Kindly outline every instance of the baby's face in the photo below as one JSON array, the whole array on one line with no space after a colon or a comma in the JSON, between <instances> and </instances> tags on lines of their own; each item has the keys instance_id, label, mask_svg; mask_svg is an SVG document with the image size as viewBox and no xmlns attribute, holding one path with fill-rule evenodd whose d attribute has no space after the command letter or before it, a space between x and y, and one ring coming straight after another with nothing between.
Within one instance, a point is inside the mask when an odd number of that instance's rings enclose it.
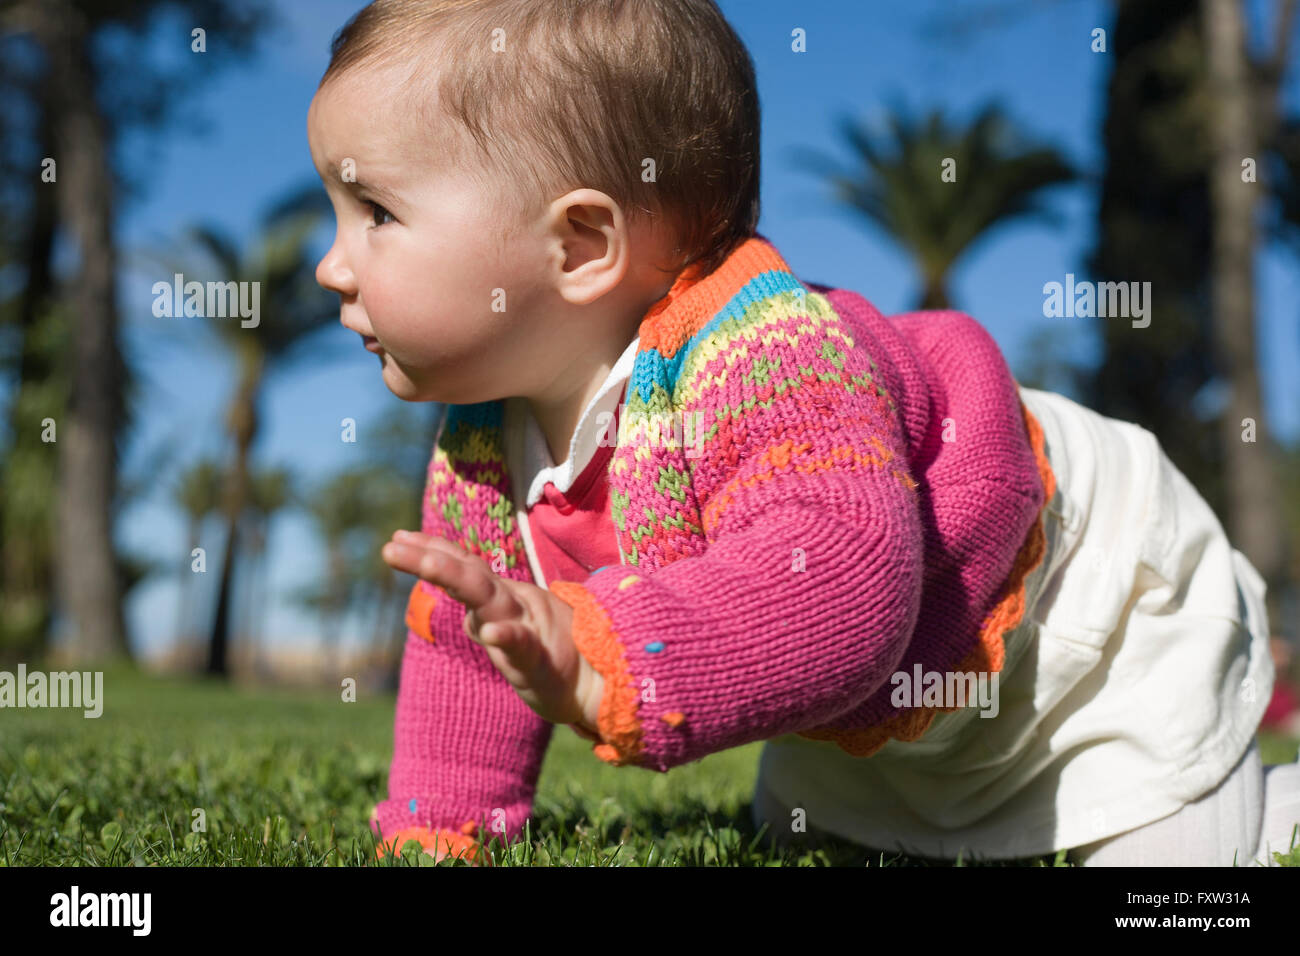
<instances>
[{"instance_id":1,"label":"baby's face","mask_svg":"<svg viewBox=\"0 0 1300 956\"><path fill-rule=\"evenodd\" d=\"M333 205L337 226L334 243L315 270L318 283L341 296L341 323L364 337L365 347L380 356L384 381L396 395L409 401L438 401L459 404L490 400L518 392L513 388L529 377L528 356L543 343L545 322L522 323L519 318L535 313L544 293L545 247L523 223L504 221L498 210L498 189L482 189L451 162L436 133L420 130L409 112L400 107L393 76L367 70L334 77L314 98L307 117L311 155ZM507 237L509 226L521 230Z\"/></svg>"}]
</instances>

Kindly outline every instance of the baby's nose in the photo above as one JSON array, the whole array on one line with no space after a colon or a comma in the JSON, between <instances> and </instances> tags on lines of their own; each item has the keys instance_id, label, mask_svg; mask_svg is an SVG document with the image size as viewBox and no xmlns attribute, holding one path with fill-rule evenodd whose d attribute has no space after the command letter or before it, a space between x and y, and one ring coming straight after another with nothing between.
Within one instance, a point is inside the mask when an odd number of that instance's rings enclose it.
<instances>
[{"instance_id":1,"label":"baby's nose","mask_svg":"<svg viewBox=\"0 0 1300 956\"><path fill-rule=\"evenodd\" d=\"M319 285L326 289L342 295L354 294L355 288L355 281L350 270L346 267L337 240L319 263L315 271L315 278Z\"/></svg>"}]
</instances>

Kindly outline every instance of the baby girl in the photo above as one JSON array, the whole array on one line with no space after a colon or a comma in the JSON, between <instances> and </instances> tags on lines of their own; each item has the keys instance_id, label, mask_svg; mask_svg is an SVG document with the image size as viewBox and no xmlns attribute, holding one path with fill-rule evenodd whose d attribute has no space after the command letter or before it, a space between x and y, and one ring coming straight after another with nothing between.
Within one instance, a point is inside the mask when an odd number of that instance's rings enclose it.
<instances>
[{"instance_id":1,"label":"baby girl","mask_svg":"<svg viewBox=\"0 0 1300 956\"><path fill-rule=\"evenodd\" d=\"M884 316L858 293L799 280L771 242L759 234L759 107L750 55L711 0L376 0L341 30L307 120L311 152L337 215L336 239L316 271L400 398L447 404L427 476L421 533L398 531L383 552L389 565L419 576L409 602L389 793L371 818L383 854L415 838L432 854L485 859L484 844L521 835L554 724L569 724L603 761L661 771L734 746L765 739L752 813L782 843L813 832L919 857L1013 859L1067 850L1082 864L1243 864L1286 848L1300 813L1300 765L1263 769L1253 739L1273 683L1261 580L1151 434L1048 393L1018 387L991 337L971 318L953 311Z\"/></svg>"}]
</instances>

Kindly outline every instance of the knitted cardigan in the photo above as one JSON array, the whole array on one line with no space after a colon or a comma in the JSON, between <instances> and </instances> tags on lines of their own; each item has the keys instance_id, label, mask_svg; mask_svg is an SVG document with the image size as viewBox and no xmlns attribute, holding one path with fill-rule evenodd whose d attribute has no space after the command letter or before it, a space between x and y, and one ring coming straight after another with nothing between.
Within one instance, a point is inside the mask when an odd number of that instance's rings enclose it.
<instances>
[{"instance_id":1,"label":"knitted cardigan","mask_svg":"<svg viewBox=\"0 0 1300 956\"><path fill-rule=\"evenodd\" d=\"M1000 671L1004 636L1024 613L1024 581L1045 551L1040 512L1055 489L1041 434L992 338L972 318L952 310L885 317L857 293L799 281L770 242L755 235L707 277L688 269L645 317L607 481L621 560L580 582L548 581L549 590L574 608L573 639L605 682L594 754L605 762L663 770L748 742L795 732L867 758L891 739L916 740L935 718L936 707L894 708L890 676L897 671ZM419 581L411 593L388 799L370 820L385 849L411 839L473 858L493 835L510 841L522 832L553 726L530 710L462 628L466 608L432 585ZM503 448L502 401L449 407L432 455L423 505L423 532L447 537L516 581L534 581L515 516Z\"/></svg>"}]
</instances>

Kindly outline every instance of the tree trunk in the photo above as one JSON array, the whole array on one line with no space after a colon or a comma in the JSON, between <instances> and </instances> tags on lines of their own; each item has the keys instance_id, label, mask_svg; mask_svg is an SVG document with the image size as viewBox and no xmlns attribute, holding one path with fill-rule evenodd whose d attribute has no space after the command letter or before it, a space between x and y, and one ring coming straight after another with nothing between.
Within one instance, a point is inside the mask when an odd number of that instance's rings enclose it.
<instances>
[{"instance_id":1,"label":"tree trunk","mask_svg":"<svg viewBox=\"0 0 1300 956\"><path fill-rule=\"evenodd\" d=\"M248 497L251 448L257 432L257 394L259 390L262 370L260 358L250 358L242 370L240 383L228 413L228 427L235 443L235 457L226 486L224 507L227 523L227 540L209 647L209 655L206 674L223 678L228 676L228 655L233 604L232 592L234 572L239 550L239 525Z\"/></svg>"},{"instance_id":2,"label":"tree trunk","mask_svg":"<svg viewBox=\"0 0 1300 956\"><path fill-rule=\"evenodd\" d=\"M178 605L178 617L175 637L178 644L188 646L191 636L190 629L193 616L195 581L196 574L192 569L193 553L200 545L200 519L191 516L187 538L189 545L182 566L182 575Z\"/></svg>"},{"instance_id":3,"label":"tree trunk","mask_svg":"<svg viewBox=\"0 0 1300 956\"><path fill-rule=\"evenodd\" d=\"M253 546L249 549L248 564L251 574L244 605L244 634L250 671L255 675L260 673L261 656L260 652L261 638L258 616L259 596L265 587L267 571L266 564L265 533L259 516L257 524L252 530Z\"/></svg>"},{"instance_id":4,"label":"tree trunk","mask_svg":"<svg viewBox=\"0 0 1300 956\"><path fill-rule=\"evenodd\" d=\"M230 589L234 582L235 556L239 550L239 511L231 512L227 506L226 519L226 552L221 559L221 583L217 585L217 604L212 621L212 635L208 642L208 659L207 674L219 678L230 676L229 652L230 648L230 614L231 598ZM240 449L238 456L240 464L235 464L235 472L230 478L231 486L239 483L239 471L247 467L247 449ZM238 492L230 492L231 497L238 496Z\"/></svg>"},{"instance_id":5,"label":"tree trunk","mask_svg":"<svg viewBox=\"0 0 1300 956\"><path fill-rule=\"evenodd\" d=\"M952 308L947 286L946 275L940 274L933 276L924 276L922 295L918 308L922 310L946 310Z\"/></svg>"},{"instance_id":6,"label":"tree trunk","mask_svg":"<svg viewBox=\"0 0 1300 956\"><path fill-rule=\"evenodd\" d=\"M118 343L115 282L116 252L112 234L113 190L106 125L98 107L86 23L80 11L66 0L45 0L34 15L38 38L49 59L49 84L56 107L54 124L57 191L61 221L79 254L79 265L71 296L71 392L64 418L57 423L59 458L56 579L59 598L70 628L69 655L78 664L127 655L120 576L111 536L116 489L116 443L123 415L121 388L123 372Z\"/></svg>"},{"instance_id":7,"label":"tree trunk","mask_svg":"<svg viewBox=\"0 0 1300 956\"><path fill-rule=\"evenodd\" d=\"M1280 622L1278 598L1285 571L1285 540L1274 448L1262 402L1256 355L1254 270L1257 236L1256 207L1259 184L1242 180L1242 161L1248 157L1260 160L1260 143L1253 119L1257 92L1251 80L1240 0L1203 0L1209 88L1208 130L1214 156L1210 179L1213 220L1212 273L1212 322L1219 349L1219 366L1230 391L1221 423L1224 450L1228 532L1235 546L1251 560L1269 585L1269 612L1275 628ZM1242 441L1247 419L1254 421L1255 442Z\"/></svg>"},{"instance_id":8,"label":"tree trunk","mask_svg":"<svg viewBox=\"0 0 1300 956\"><path fill-rule=\"evenodd\" d=\"M343 618L348 608L348 570L343 549L342 537L340 536L327 544L327 573L330 586L330 594L325 603L322 633L326 645L325 666L330 674L336 674L341 664L341 633Z\"/></svg>"}]
</instances>

